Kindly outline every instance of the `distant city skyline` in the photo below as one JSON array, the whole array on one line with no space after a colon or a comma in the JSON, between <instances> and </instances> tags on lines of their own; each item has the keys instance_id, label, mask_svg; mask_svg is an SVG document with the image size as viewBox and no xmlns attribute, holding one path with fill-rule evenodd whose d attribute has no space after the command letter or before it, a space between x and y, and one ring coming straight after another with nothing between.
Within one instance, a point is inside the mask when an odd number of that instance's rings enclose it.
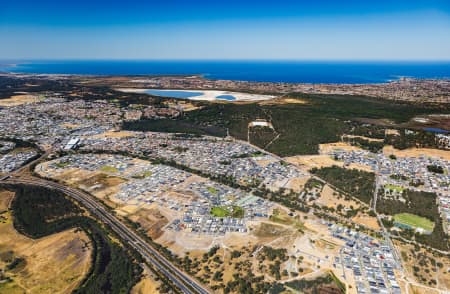
<instances>
[{"instance_id":1,"label":"distant city skyline","mask_svg":"<svg viewBox=\"0 0 450 294\"><path fill-rule=\"evenodd\" d=\"M344 1L277 1L210 1L172 1L168 4L150 1L134 1L130 4L122 1L75 1L69 2L44 0L40 1L11 1L0 4L0 59L192 59L319 60L450 60L450 1Z\"/></svg>"}]
</instances>

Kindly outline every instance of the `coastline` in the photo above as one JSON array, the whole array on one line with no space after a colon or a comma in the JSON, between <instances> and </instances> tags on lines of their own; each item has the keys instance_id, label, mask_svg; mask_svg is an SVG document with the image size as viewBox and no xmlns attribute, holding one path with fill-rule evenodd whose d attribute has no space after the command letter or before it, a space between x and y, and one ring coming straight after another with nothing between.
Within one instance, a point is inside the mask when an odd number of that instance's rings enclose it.
<instances>
[{"instance_id":1,"label":"coastline","mask_svg":"<svg viewBox=\"0 0 450 294\"><path fill-rule=\"evenodd\" d=\"M190 61L164 60L137 60L133 61L119 60L34 60L25 61L9 60L0 61L2 65L0 70L14 74L59 75L100 76L162 76L185 77L194 76L199 78L214 80L240 81L265 83L312 84L382 84L398 81L405 78L446 80L450 79L450 61L422 62L410 62L394 61L390 62L374 61L366 61L362 62L350 61L258 61L231 60L225 61L194 60Z\"/></svg>"}]
</instances>

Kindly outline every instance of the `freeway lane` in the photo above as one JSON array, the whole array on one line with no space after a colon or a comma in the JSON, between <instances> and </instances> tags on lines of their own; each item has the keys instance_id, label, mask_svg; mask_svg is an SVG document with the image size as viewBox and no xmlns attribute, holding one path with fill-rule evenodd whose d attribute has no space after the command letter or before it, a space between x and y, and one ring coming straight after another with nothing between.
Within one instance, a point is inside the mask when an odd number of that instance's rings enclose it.
<instances>
[{"instance_id":1,"label":"freeway lane","mask_svg":"<svg viewBox=\"0 0 450 294\"><path fill-rule=\"evenodd\" d=\"M88 194L78 190L54 182L32 177L11 177L4 180L3 183L16 184L25 184L39 186L60 191L76 200L86 207L91 213L110 226L113 231L115 232L132 247L150 264L160 271L184 293L196 293L205 294L211 292L195 280L177 268L139 236L108 211Z\"/></svg>"}]
</instances>

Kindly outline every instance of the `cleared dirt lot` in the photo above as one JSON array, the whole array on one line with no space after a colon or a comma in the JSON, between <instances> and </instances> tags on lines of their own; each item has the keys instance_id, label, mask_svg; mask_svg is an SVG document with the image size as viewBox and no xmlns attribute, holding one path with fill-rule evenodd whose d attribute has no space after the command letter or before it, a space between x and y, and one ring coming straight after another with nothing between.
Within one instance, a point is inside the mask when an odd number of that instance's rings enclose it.
<instances>
[{"instance_id":1,"label":"cleared dirt lot","mask_svg":"<svg viewBox=\"0 0 450 294\"><path fill-rule=\"evenodd\" d=\"M363 150L363 149L353 146L348 143L342 142L334 142L336 143L319 144L319 153L322 154L326 154L331 152L334 150L338 149L346 151L359 150Z\"/></svg>"},{"instance_id":2,"label":"cleared dirt lot","mask_svg":"<svg viewBox=\"0 0 450 294\"><path fill-rule=\"evenodd\" d=\"M97 135L92 136L92 138L117 138L134 137L135 135L135 133L127 131L115 131L111 130Z\"/></svg>"},{"instance_id":3,"label":"cleared dirt lot","mask_svg":"<svg viewBox=\"0 0 450 294\"><path fill-rule=\"evenodd\" d=\"M373 217L359 214L353 218L352 219L353 222L363 225L369 228L377 231L381 229L376 218L377 217Z\"/></svg>"},{"instance_id":4,"label":"cleared dirt lot","mask_svg":"<svg viewBox=\"0 0 450 294\"><path fill-rule=\"evenodd\" d=\"M288 162L293 164L304 170L309 170L313 168L320 168L334 166L344 167L344 162L335 160L328 154L336 150L343 150L347 151L358 150L363 150L345 143L339 142L338 143L322 144L320 146L320 155L293 156L283 158ZM367 166L358 164L353 164L353 163L348 166L351 170L352 168L370 172L372 172L371 168Z\"/></svg>"},{"instance_id":5,"label":"cleared dirt lot","mask_svg":"<svg viewBox=\"0 0 450 294\"><path fill-rule=\"evenodd\" d=\"M356 208L360 207L360 204L355 201L351 200L345 200L344 196L339 197L338 195L339 193L332 189L329 185L325 185L320 195L320 197L317 201L319 204L336 209L338 205L342 205L344 207L348 207L352 206Z\"/></svg>"},{"instance_id":6,"label":"cleared dirt lot","mask_svg":"<svg viewBox=\"0 0 450 294\"><path fill-rule=\"evenodd\" d=\"M16 95L14 96L9 97L11 98L4 99L0 99L0 106L8 107L21 105L23 104L35 102L37 98L37 96L31 95Z\"/></svg>"},{"instance_id":7,"label":"cleared dirt lot","mask_svg":"<svg viewBox=\"0 0 450 294\"><path fill-rule=\"evenodd\" d=\"M318 168L327 167L335 165L342 167L343 163L335 160L333 159L328 155L323 154L325 155L317 155L299 156L285 157L287 158L283 158L288 162L301 167L306 170L309 170L313 168Z\"/></svg>"},{"instance_id":8,"label":"cleared dirt lot","mask_svg":"<svg viewBox=\"0 0 450 294\"><path fill-rule=\"evenodd\" d=\"M391 146L385 146L383 149L383 153L387 155L394 154L395 156L402 157L419 157L425 155L431 157L441 158L446 160L450 160L450 151L434 149L422 148L411 148L403 150L399 150L394 148Z\"/></svg>"},{"instance_id":9,"label":"cleared dirt lot","mask_svg":"<svg viewBox=\"0 0 450 294\"><path fill-rule=\"evenodd\" d=\"M163 227L168 224L168 219L156 208L149 209L141 208L136 212L128 217L133 221L139 223L140 225L152 239L156 239L163 234Z\"/></svg>"}]
</instances>

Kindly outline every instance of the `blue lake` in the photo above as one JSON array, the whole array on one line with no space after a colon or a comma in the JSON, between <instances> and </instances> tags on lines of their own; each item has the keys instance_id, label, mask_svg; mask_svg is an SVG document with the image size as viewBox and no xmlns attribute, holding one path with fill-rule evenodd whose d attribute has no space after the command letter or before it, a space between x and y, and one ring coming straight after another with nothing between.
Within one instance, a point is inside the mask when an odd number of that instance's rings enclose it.
<instances>
[{"instance_id":1,"label":"blue lake","mask_svg":"<svg viewBox=\"0 0 450 294\"><path fill-rule=\"evenodd\" d=\"M193 92L187 91L167 90L162 90L150 89L145 91L145 93L157 96L166 97L177 98L186 99L203 95L203 92Z\"/></svg>"},{"instance_id":2,"label":"blue lake","mask_svg":"<svg viewBox=\"0 0 450 294\"><path fill-rule=\"evenodd\" d=\"M232 101L236 100L236 97L235 97L231 95L219 95L215 97L217 98L215 99L224 100Z\"/></svg>"},{"instance_id":3,"label":"blue lake","mask_svg":"<svg viewBox=\"0 0 450 294\"><path fill-rule=\"evenodd\" d=\"M426 128L423 130L435 133L450 133L450 131L444 130L445 129L435 128Z\"/></svg>"}]
</instances>

